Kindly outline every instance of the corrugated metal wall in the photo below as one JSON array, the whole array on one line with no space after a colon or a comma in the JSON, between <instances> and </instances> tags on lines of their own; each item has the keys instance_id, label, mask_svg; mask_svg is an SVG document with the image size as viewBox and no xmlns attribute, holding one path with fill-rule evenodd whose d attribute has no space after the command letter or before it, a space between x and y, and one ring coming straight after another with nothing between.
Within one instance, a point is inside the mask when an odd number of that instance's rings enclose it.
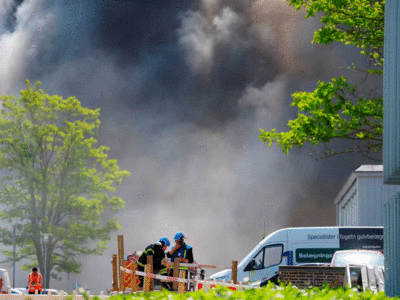
<instances>
[{"instance_id":1,"label":"corrugated metal wall","mask_svg":"<svg viewBox=\"0 0 400 300\"><path fill-rule=\"evenodd\" d=\"M384 182L388 184L399 184L400 180L400 91L400 83L399 85L400 75L399 69L400 63L400 37L399 0L387 0L385 3L385 26L384 69L383 88L384 104L384 114L383 121L384 125L383 136L383 148Z\"/></svg>"},{"instance_id":2,"label":"corrugated metal wall","mask_svg":"<svg viewBox=\"0 0 400 300\"><path fill-rule=\"evenodd\" d=\"M359 225L359 206L357 189L357 185L355 183L345 196L343 200L340 204L339 211L339 226L354 226Z\"/></svg>"},{"instance_id":3,"label":"corrugated metal wall","mask_svg":"<svg viewBox=\"0 0 400 300\"><path fill-rule=\"evenodd\" d=\"M394 195L400 192L400 185L384 185L383 182L382 173L377 172L372 176L367 172L363 173L359 171L353 183L343 196L337 206L338 215L337 216L337 226L383 226L383 219L382 215L384 210L384 204Z\"/></svg>"},{"instance_id":4,"label":"corrugated metal wall","mask_svg":"<svg viewBox=\"0 0 400 300\"><path fill-rule=\"evenodd\" d=\"M394 195L400 191L400 185L384 185L383 180L381 176L377 177L358 177L358 194L360 210L359 221L356 225L369 226L383 226L383 220L382 216L384 209L384 204Z\"/></svg>"},{"instance_id":5,"label":"corrugated metal wall","mask_svg":"<svg viewBox=\"0 0 400 300\"><path fill-rule=\"evenodd\" d=\"M383 217L384 221L384 242L385 264L385 292L387 296L392 297L400 295L400 258L399 254L400 244L400 192L384 205L384 213Z\"/></svg>"},{"instance_id":6,"label":"corrugated metal wall","mask_svg":"<svg viewBox=\"0 0 400 300\"><path fill-rule=\"evenodd\" d=\"M386 0L385 5L385 16L384 79L384 87L383 91L384 101L384 116L383 120L384 124L383 137L383 164L384 182L387 184L400 184L400 69L400 7L399 0ZM385 291L388 296L400 296L400 208L400 192L386 203L385 207L384 220L384 244L386 271L385 274Z\"/></svg>"}]
</instances>

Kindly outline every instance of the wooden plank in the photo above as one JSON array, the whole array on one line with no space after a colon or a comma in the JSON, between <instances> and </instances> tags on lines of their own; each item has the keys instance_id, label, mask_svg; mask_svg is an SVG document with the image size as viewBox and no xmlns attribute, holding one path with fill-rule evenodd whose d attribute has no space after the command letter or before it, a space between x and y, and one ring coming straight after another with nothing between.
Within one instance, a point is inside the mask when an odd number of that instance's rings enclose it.
<instances>
[{"instance_id":1,"label":"wooden plank","mask_svg":"<svg viewBox=\"0 0 400 300\"><path fill-rule=\"evenodd\" d=\"M179 282L178 287L178 292L179 294L183 294L186 290L186 284L182 282ZM186 278L186 271L184 270L180 270L179 273L179 278L184 279Z\"/></svg>"},{"instance_id":2,"label":"wooden plank","mask_svg":"<svg viewBox=\"0 0 400 300\"><path fill-rule=\"evenodd\" d=\"M179 269L180 263L178 259L175 259L174 262L173 273L173 277L178 277L179 275ZM173 290L176 291L178 290L178 282L173 282Z\"/></svg>"},{"instance_id":3,"label":"wooden plank","mask_svg":"<svg viewBox=\"0 0 400 300\"><path fill-rule=\"evenodd\" d=\"M234 284L237 284L237 268L238 262L236 261L232 261L232 280Z\"/></svg>"},{"instance_id":4,"label":"wooden plank","mask_svg":"<svg viewBox=\"0 0 400 300\"><path fill-rule=\"evenodd\" d=\"M117 292L119 291L118 276L118 269L117 254L113 254L112 261L113 277L113 283L112 290Z\"/></svg>"},{"instance_id":5,"label":"wooden plank","mask_svg":"<svg viewBox=\"0 0 400 300\"><path fill-rule=\"evenodd\" d=\"M124 246L123 235L119 235L117 236L118 250L118 261L119 279L119 291L124 291L125 288L123 282L124 275L122 271L121 271L119 267L122 266L124 258Z\"/></svg>"},{"instance_id":6,"label":"wooden plank","mask_svg":"<svg viewBox=\"0 0 400 300\"><path fill-rule=\"evenodd\" d=\"M130 264L130 267L133 273L132 272L131 279L131 285L132 291L133 293L137 291L138 285L138 281L137 283L138 277L136 274L138 264L136 263L133 264Z\"/></svg>"},{"instance_id":7,"label":"wooden plank","mask_svg":"<svg viewBox=\"0 0 400 300\"><path fill-rule=\"evenodd\" d=\"M149 273L153 273L153 257L154 256L150 255L148 256L147 257L147 263L150 267L149 269ZM154 289L154 278L150 278L150 291L153 291Z\"/></svg>"},{"instance_id":8,"label":"wooden plank","mask_svg":"<svg viewBox=\"0 0 400 300\"><path fill-rule=\"evenodd\" d=\"M144 292L150 292L150 288L151 286L150 279L152 278L145 276L144 279ZM151 273L150 270L150 266L151 265L147 264L145 266L144 272L147 273Z\"/></svg>"}]
</instances>

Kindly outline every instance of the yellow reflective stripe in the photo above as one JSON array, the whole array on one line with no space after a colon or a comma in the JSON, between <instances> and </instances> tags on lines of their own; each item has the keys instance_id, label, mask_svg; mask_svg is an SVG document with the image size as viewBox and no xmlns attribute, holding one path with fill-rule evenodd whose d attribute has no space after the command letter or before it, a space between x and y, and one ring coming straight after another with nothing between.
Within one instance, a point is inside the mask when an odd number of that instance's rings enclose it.
<instances>
[{"instance_id":1,"label":"yellow reflective stripe","mask_svg":"<svg viewBox=\"0 0 400 300\"><path fill-rule=\"evenodd\" d=\"M137 264L142 267L146 266L145 265L138 261L137 260Z\"/></svg>"},{"instance_id":2,"label":"yellow reflective stripe","mask_svg":"<svg viewBox=\"0 0 400 300\"><path fill-rule=\"evenodd\" d=\"M154 254L154 250L150 248L144 251L145 254L148 254L148 251L152 251Z\"/></svg>"},{"instance_id":3,"label":"yellow reflective stripe","mask_svg":"<svg viewBox=\"0 0 400 300\"><path fill-rule=\"evenodd\" d=\"M188 267L184 266L180 267L179 266L179 270L188 270ZM172 271L174 268L171 268Z\"/></svg>"},{"instance_id":4,"label":"yellow reflective stripe","mask_svg":"<svg viewBox=\"0 0 400 300\"><path fill-rule=\"evenodd\" d=\"M147 253L151 251L152 252L153 252L154 255L154 250L150 248L146 250L146 248L144 252L146 255L150 255ZM137 264L142 267L145 267L145 265L138 261L137 260ZM146 259L147 261L147 258Z\"/></svg>"},{"instance_id":5,"label":"yellow reflective stripe","mask_svg":"<svg viewBox=\"0 0 400 300\"><path fill-rule=\"evenodd\" d=\"M159 273L160 274L166 274L167 273L167 269L165 268L164 268L160 270Z\"/></svg>"}]
</instances>

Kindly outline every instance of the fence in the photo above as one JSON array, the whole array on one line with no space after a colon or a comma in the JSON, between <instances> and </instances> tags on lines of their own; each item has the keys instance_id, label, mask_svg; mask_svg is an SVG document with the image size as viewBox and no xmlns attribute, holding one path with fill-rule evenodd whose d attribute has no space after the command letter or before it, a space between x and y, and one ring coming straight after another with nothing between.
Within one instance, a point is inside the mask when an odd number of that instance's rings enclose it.
<instances>
[{"instance_id":1,"label":"fence","mask_svg":"<svg viewBox=\"0 0 400 300\"><path fill-rule=\"evenodd\" d=\"M152 257L148 255L148 260L150 263L145 266L145 272L137 271L137 265L135 264L129 269L121 266L119 271L130 275L130 280L132 284L129 290L130 292L134 292L138 291L137 276L144 276L144 284L143 291L148 292L154 289L154 278L166 282L172 282L175 284L173 290L183 293L188 290L191 285L194 290L203 289L207 290L216 286L216 284L226 286L232 289L237 289L241 290L247 287L241 283L237 283L237 261L232 261L232 282L227 282L223 281L221 282L204 280L200 280L197 274L197 268L215 268L216 266L212 265L181 263L176 259L173 264L165 264L170 267L174 266L174 274L178 274L178 276L169 276L153 274L152 271ZM185 267L194 269L195 278L190 278L190 276L186 276L186 270L179 270L179 267Z\"/></svg>"},{"instance_id":2,"label":"fence","mask_svg":"<svg viewBox=\"0 0 400 300\"><path fill-rule=\"evenodd\" d=\"M112 293L115 294L123 293L126 291L137 291L138 289L139 281L136 261L140 256L141 252L136 252L128 256L127 260L124 259L125 256L124 251L124 242L123 235L117 235L118 253L113 255L111 262L112 264ZM173 290L178 291L179 287L179 283L187 285L194 282L187 282L183 283L175 279L180 278L179 271L179 266L185 266L197 273L197 268L216 268L215 265L196 264L198 263L189 264L181 263L175 259L173 268L174 272L173 276L167 279L173 281ZM144 273L150 274L144 277L149 282L147 287L144 281L144 291L149 291L154 289L154 279L155 274L151 275L153 271L152 257L148 256L148 266ZM237 284L237 261L233 261L232 266L232 275L233 283ZM166 264L169 268L172 264ZM186 274L181 276L187 277Z\"/></svg>"},{"instance_id":3,"label":"fence","mask_svg":"<svg viewBox=\"0 0 400 300\"><path fill-rule=\"evenodd\" d=\"M194 290L195 291L202 289L206 291L213 288L217 285L225 286L233 290L242 290L248 288L255 288L250 286L245 285L241 282L238 283L233 280L231 282L211 280L200 280L196 275L194 279L186 278L186 271L180 269L179 277L173 277L154 274L147 271L150 270L150 266L146 265L144 272L136 271L132 271L128 269L121 267L120 271L131 274L136 277L137 275L145 277L143 291L147 292L151 291L151 280L158 279L167 282L174 282L178 283L178 287L177 291L182 294L186 291L188 286L193 282ZM132 289L131 292L135 292L138 290ZM233 265L237 265L236 260ZM185 266L190 264L181 264Z\"/></svg>"}]
</instances>

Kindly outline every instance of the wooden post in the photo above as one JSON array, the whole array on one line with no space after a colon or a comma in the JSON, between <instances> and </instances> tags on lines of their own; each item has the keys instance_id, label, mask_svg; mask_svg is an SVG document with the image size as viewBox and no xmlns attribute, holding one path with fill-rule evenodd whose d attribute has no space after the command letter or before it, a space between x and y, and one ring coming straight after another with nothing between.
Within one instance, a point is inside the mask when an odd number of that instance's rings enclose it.
<instances>
[{"instance_id":1,"label":"wooden post","mask_svg":"<svg viewBox=\"0 0 400 300\"><path fill-rule=\"evenodd\" d=\"M186 284L183 282L179 282L178 287L178 292L179 294L183 294L185 292L186 288ZM186 278L186 271L184 270L180 270L179 273L179 278L184 279Z\"/></svg>"},{"instance_id":2,"label":"wooden post","mask_svg":"<svg viewBox=\"0 0 400 300\"><path fill-rule=\"evenodd\" d=\"M149 273L153 273L153 257L154 256L151 255L147 256L147 264L150 266ZM154 278L150 278L150 291L153 291L154 289Z\"/></svg>"},{"instance_id":3,"label":"wooden post","mask_svg":"<svg viewBox=\"0 0 400 300\"><path fill-rule=\"evenodd\" d=\"M137 263L133 263L135 264L130 264L131 272L132 270L131 279L131 283L132 293L133 293L137 292L138 284L137 282L138 276L136 275L137 267L138 266Z\"/></svg>"},{"instance_id":4,"label":"wooden post","mask_svg":"<svg viewBox=\"0 0 400 300\"><path fill-rule=\"evenodd\" d=\"M144 279L144 292L150 292L150 279L152 278L145 276ZM147 273L151 273L150 270L150 266L151 265L147 264L145 266L144 272Z\"/></svg>"},{"instance_id":5,"label":"wooden post","mask_svg":"<svg viewBox=\"0 0 400 300\"><path fill-rule=\"evenodd\" d=\"M120 282L122 287L122 289L120 290L125 291L125 283L126 273L122 271L121 272ZM124 268L126 268L127 261L126 260L122 260L121 266Z\"/></svg>"},{"instance_id":6,"label":"wooden post","mask_svg":"<svg viewBox=\"0 0 400 300\"><path fill-rule=\"evenodd\" d=\"M119 267L123 265L122 264L124 259L124 246L123 235L119 235L117 236L118 250L118 261L119 279L119 289L120 291L124 291L123 279L122 279L124 275L123 274Z\"/></svg>"},{"instance_id":7,"label":"wooden post","mask_svg":"<svg viewBox=\"0 0 400 300\"><path fill-rule=\"evenodd\" d=\"M179 269L180 263L178 259L176 259L174 260L173 271L173 277L178 277L179 275ZM176 291L178 290L178 282L174 281L176 282L173 282L173 290Z\"/></svg>"},{"instance_id":8,"label":"wooden post","mask_svg":"<svg viewBox=\"0 0 400 300\"><path fill-rule=\"evenodd\" d=\"M237 268L238 262L236 261L232 261L232 280L234 284L237 284Z\"/></svg>"},{"instance_id":9,"label":"wooden post","mask_svg":"<svg viewBox=\"0 0 400 300\"><path fill-rule=\"evenodd\" d=\"M113 254L112 261L113 277L113 285L112 287L113 291L117 291L117 293L119 289L117 288L119 287L118 282L118 269L117 254Z\"/></svg>"},{"instance_id":10,"label":"wooden post","mask_svg":"<svg viewBox=\"0 0 400 300\"><path fill-rule=\"evenodd\" d=\"M194 291L197 292L198 291L198 287L199 283L198 284L199 277L197 275L195 276Z\"/></svg>"}]
</instances>

